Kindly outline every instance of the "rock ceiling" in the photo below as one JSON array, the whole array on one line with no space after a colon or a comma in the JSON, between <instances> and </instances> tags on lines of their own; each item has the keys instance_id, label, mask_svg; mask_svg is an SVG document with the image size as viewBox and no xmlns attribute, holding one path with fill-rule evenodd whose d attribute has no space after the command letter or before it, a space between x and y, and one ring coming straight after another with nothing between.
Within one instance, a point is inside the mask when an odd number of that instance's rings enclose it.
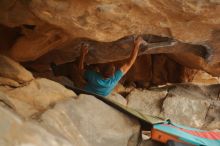
<instances>
[{"instance_id":1,"label":"rock ceiling","mask_svg":"<svg viewBox=\"0 0 220 146\"><path fill-rule=\"evenodd\" d=\"M9 48L1 46L1 51L16 60L22 62L37 60L47 62L54 60L58 63L67 62L75 60L78 55L79 47L82 42L86 42L90 44L90 53L87 59L87 63L102 63L124 59L128 57L132 45L133 35L142 34L146 41L153 43L163 43L158 49L151 49L147 50L143 46L140 54L146 53L149 54L159 54L164 53L171 58L180 63L188 67L205 70L215 76L219 76L220 70L220 2L217 0L187 0L183 1L179 0L123 0L119 1L115 0L25 0L0 0L0 23L12 29L19 28L19 35ZM172 44L173 40L178 43Z\"/></svg>"}]
</instances>

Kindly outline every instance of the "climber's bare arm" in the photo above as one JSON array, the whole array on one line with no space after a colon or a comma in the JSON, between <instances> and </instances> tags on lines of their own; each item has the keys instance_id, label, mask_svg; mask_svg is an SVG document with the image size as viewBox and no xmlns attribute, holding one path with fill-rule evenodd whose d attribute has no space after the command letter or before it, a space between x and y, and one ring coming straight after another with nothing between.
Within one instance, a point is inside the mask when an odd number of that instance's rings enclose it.
<instances>
[{"instance_id":1,"label":"climber's bare arm","mask_svg":"<svg viewBox=\"0 0 220 146\"><path fill-rule=\"evenodd\" d=\"M86 54L88 54L88 46L84 45L83 44L81 48L80 57L79 66L78 67L81 74L83 75L85 70L84 66L84 62Z\"/></svg>"},{"instance_id":2,"label":"climber's bare arm","mask_svg":"<svg viewBox=\"0 0 220 146\"><path fill-rule=\"evenodd\" d=\"M134 43L134 47L132 51L128 61L123 65L122 65L120 69L123 73L124 74L126 74L131 67L134 63L137 57L139 49L139 46L145 41L142 39L143 38L139 36L139 37L135 39Z\"/></svg>"}]
</instances>

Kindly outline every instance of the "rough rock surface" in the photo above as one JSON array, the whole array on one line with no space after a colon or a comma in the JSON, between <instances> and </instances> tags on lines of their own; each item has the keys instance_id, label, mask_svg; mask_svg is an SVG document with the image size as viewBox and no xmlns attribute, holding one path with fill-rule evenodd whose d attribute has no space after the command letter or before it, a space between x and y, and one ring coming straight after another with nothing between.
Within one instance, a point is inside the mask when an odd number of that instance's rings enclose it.
<instances>
[{"instance_id":1,"label":"rough rock surface","mask_svg":"<svg viewBox=\"0 0 220 146\"><path fill-rule=\"evenodd\" d=\"M0 85L5 85L3 86L7 85L6 86L14 87L18 87L21 85L19 83L11 79L3 77L0 77Z\"/></svg>"},{"instance_id":2,"label":"rough rock surface","mask_svg":"<svg viewBox=\"0 0 220 146\"><path fill-rule=\"evenodd\" d=\"M9 56L16 60L23 61L30 60L34 60L38 58L51 50L58 47L67 40L67 35L61 30L55 27L49 26L47 24L43 24L39 26L34 30L31 30L23 28L22 29L22 33L25 36L17 38L15 44L11 47L11 51L9 52ZM31 48L30 50L30 46L32 46Z\"/></svg>"},{"instance_id":3,"label":"rough rock surface","mask_svg":"<svg viewBox=\"0 0 220 146\"><path fill-rule=\"evenodd\" d=\"M181 82L193 80L194 75L198 75L194 69L203 70L215 76L220 76L220 14L220 2L216 0L182 0L126 0L118 1L100 0L96 1L84 0L0 0L0 53L11 57L15 60L21 62L34 61L38 68L47 70L49 64L53 61L59 64L75 61L79 55L79 49L82 42L89 43L89 53L85 60L87 64L103 63L127 59L133 46L133 35L141 34L146 41L152 43L147 47L142 45L139 54L149 57L140 56L134 67L128 74L127 79L133 80L137 86L147 87L151 84L163 84L169 82ZM34 79L33 75L16 62L1 55L0 62L0 145L9 146L13 145L56 146L64 146L80 145L84 146L115 145L136 145L140 126L134 121L90 96L82 95L77 99L69 99L76 96L73 92L54 82L44 79ZM128 97L128 106L146 114L151 114L168 118L175 122L194 127L200 127L206 129L220 129L220 120L219 85L201 86L183 84L170 86L156 90L133 91ZM39 120L41 125L28 121L23 121L18 115ZM124 104L127 102L117 95L109 97ZM153 145L147 142L141 145ZM71 72L71 76L76 75Z\"/></svg>"},{"instance_id":4,"label":"rough rock surface","mask_svg":"<svg viewBox=\"0 0 220 146\"><path fill-rule=\"evenodd\" d=\"M140 126L138 122L98 100L92 96L86 95L75 96L76 94L57 83L43 78L38 78L21 85L17 86L12 86L16 81L2 77L0 89L0 114L1 118L0 123L5 126L0 128L0 144L7 146L18 144L22 145L27 143L36 146L49 146L64 145L71 146L75 145L84 146L98 146L106 145L113 146L117 145L124 146L133 146L140 142L138 138L140 134ZM132 91L128 96L126 101L123 97L118 94L111 94L108 98L119 102L144 114L151 114L157 116L161 116L165 118L169 118L173 121L182 124L194 127L198 127L206 129L220 129L220 118L219 114L220 108L219 98L220 86L216 85L202 86L186 84L172 85L166 87L140 91L136 90ZM144 146L156 145L149 141L140 143ZM24 122L23 118L27 119ZM44 137L47 137L46 142ZM18 115L22 117L21 119Z\"/></svg>"},{"instance_id":5,"label":"rough rock surface","mask_svg":"<svg viewBox=\"0 0 220 146\"><path fill-rule=\"evenodd\" d=\"M75 145L80 146L98 146L107 145L111 146L115 145L128 146L132 146L138 143L140 128L138 121L132 119L109 106L92 96L86 95L81 95L77 97L75 93L65 88L61 85L53 81L43 78L37 78L27 82L24 84L20 84L13 80L1 76L0 93L0 116L3 117L0 121L0 144L6 146L16 145L21 146L27 144L35 146L53 146L57 145L62 146L71 146ZM115 93L114 95L109 97L114 100L121 101L122 104L126 104L126 100L120 95ZM11 66L12 70L18 66ZM5 66L9 66L7 63ZM25 70L27 72L31 74L31 73Z\"/></svg>"},{"instance_id":6,"label":"rough rock surface","mask_svg":"<svg viewBox=\"0 0 220 146\"><path fill-rule=\"evenodd\" d=\"M163 113L166 117L171 119L176 122L195 127L201 127L209 129L211 128L214 129L220 129L219 120L220 120L219 109L220 102L219 101L219 97L220 87L218 84L214 85L205 86L189 85L183 85L185 84L172 88L169 90L169 94L165 100L163 104ZM211 123L216 126L210 126ZM174 108L176 110L170 110Z\"/></svg>"},{"instance_id":7,"label":"rough rock surface","mask_svg":"<svg viewBox=\"0 0 220 146\"><path fill-rule=\"evenodd\" d=\"M36 16L37 17L44 21L61 28L75 36L94 38L97 40L106 41L114 40L130 34L143 32L144 33L159 33L165 35L171 35L178 39L193 42L200 42L209 40L212 30L219 28L219 16L217 15L219 11L219 1L195 1L187 0L183 2L175 0L171 2L164 0L156 0L140 1L136 0L132 1L115 1L111 2L104 0L96 2L88 1L89 0L81 1L76 0L72 1L68 0L60 2L55 0L51 1L34 0L30 1L18 1L16 3L12 0L5 2L6 1L1 2L2 9L1 18L2 23L12 26L16 26L20 24L37 24ZM6 13L10 16L20 11L18 18L10 17L7 20Z\"/></svg>"},{"instance_id":8,"label":"rough rock surface","mask_svg":"<svg viewBox=\"0 0 220 146\"><path fill-rule=\"evenodd\" d=\"M82 146L80 145L99 146L114 146L118 145L123 146L133 146L137 144L138 140L139 133L140 127L137 121L134 120L119 112L111 107L106 105L102 101L98 100L92 96L82 94L75 99L68 99L55 105L55 107L45 112L41 117L41 124L49 129L54 130L61 134L75 145Z\"/></svg>"},{"instance_id":9,"label":"rough rock surface","mask_svg":"<svg viewBox=\"0 0 220 146\"><path fill-rule=\"evenodd\" d=\"M165 0L156 0L140 1L136 0L132 1L115 1L111 2L104 0L96 2L86 0L82 1L75 0L73 1L68 0L62 2L53 0L51 1L33 0L17 1L16 3L12 0L7 1L5 0L1 2L1 23L11 26L16 26L22 24L37 24L36 17L37 17L44 21L62 28L66 31L73 35L76 35L80 37L91 37L97 40L114 40L132 33L138 33L142 32L147 33L160 33L164 35L171 35L178 39L192 41L190 42L209 40L211 31L219 28L219 16L217 15L219 11L219 1L193 1L187 0L183 2L175 0L169 2ZM18 18L10 17L18 13L20 14ZM7 13L9 17L6 17Z\"/></svg>"},{"instance_id":10,"label":"rough rock surface","mask_svg":"<svg viewBox=\"0 0 220 146\"><path fill-rule=\"evenodd\" d=\"M140 112L147 115L151 115L158 116L160 114L161 110L161 105L163 101L165 96L166 96L167 92L166 90L161 92L162 91L155 91L141 90L143 91L138 90L134 90L127 96L128 106L129 107L139 111Z\"/></svg>"},{"instance_id":11,"label":"rough rock surface","mask_svg":"<svg viewBox=\"0 0 220 146\"><path fill-rule=\"evenodd\" d=\"M195 75L192 81L193 83L202 84L219 84L220 82L220 78L218 77L214 77L207 73L203 71L198 71Z\"/></svg>"},{"instance_id":12,"label":"rough rock surface","mask_svg":"<svg viewBox=\"0 0 220 146\"><path fill-rule=\"evenodd\" d=\"M194 97L188 98L190 97L180 97L176 95L175 97L167 98L166 99L163 104L163 108L165 116L166 117L168 117L174 121L178 123L182 123L182 124L191 126L196 127L200 127L204 124L207 112L210 105L210 104L211 103L204 99L191 99Z\"/></svg>"},{"instance_id":13,"label":"rough rock surface","mask_svg":"<svg viewBox=\"0 0 220 146\"><path fill-rule=\"evenodd\" d=\"M104 0L100 1L78 0L68 0L64 1L50 0L4 0L0 2L1 9L0 14L0 23L7 26L20 28L20 35L13 46L5 51L1 51L11 56L19 61L30 61L36 59L52 50L55 55L47 54L51 59L63 62L74 61L79 54L79 45L83 42L89 42L91 46L89 55L87 61L88 63L109 62L127 58L130 51L132 40L131 34L145 34L147 41L151 42L148 36L153 36L151 34L157 35L160 43L162 41L161 36L165 36L180 41L175 47L164 47L158 50L152 49L146 52L150 54L161 53L168 53L180 63L195 68L204 70L216 76L219 76L219 40L220 20L219 16L220 8L220 2L215 0L209 1L197 1L187 0L183 1L175 0L170 1L164 0L136 0L110 1Z\"/></svg>"},{"instance_id":14,"label":"rough rock surface","mask_svg":"<svg viewBox=\"0 0 220 146\"><path fill-rule=\"evenodd\" d=\"M0 55L0 67L1 65L0 72L0 98L2 102L6 102L11 107L19 114L24 117L29 117L35 113L45 110L48 106L64 98L73 97L77 95L73 92L65 88L61 85L53 81L43 78L34 79L33 75L21 65L7 57Z\"/></svg>"},{"instance_id":15,"label":"rough rock surface","mask_svg":"<svg viewBox=\"0 0 220 146\"><path fill-rule=\"evenodd\" d=\"M9 107L15 112L19 115L24 118L28 118L34 115L39 112L34 106L24 102L15 98L11 98L11 97L1 92L0 93L0 98L1 102L5 104L8 108Z\"/></svg>"},{"instance_id":16,"label":"rough rock surface","mask_svg":"<svg viewBox=\"0 0 220 146\"><path fill-rule=\"evenodd\" d=\"M44 109L51 104L55 103L55 102L64 98L72 97L76 96L75 93L65 88L61 85L53 81L51 81L47 79L42 78L38 78L38 79L31 81L28 85L21 87L9 90L10 91L3 92L12 98L17 99L33 106L39 110L43 110Z\"/></svg>"},{"instance_id":17,"label":"rough rock surface","mask_svg":"<svg viewBox=\"0 0 220 146\"><path fill-rule=\"evenodd\" d=\"M5 77L16 81L22 83L23 83L33 80L34 78L30 72L26 70L26 69L16 62L5 56L1 55L0 56L0 67L1 65L0 71L0 75L1 77Z\"/></svg>"},{"instance_id":18,"label":"rough rock surface","mask_svg":"<svg viewBox=\"0 0 220 146\"><path fill-rule=\"evenodd\" d=\"M137 145L140 131L140 127L139 123L135 120L114 109L97 99L92 96L86 95L81 95L77 98L67 98L63 100L58 102L55 106L48 109L35 119L30 120L28 119L24 120L20 116L16 114L17 112L11 105L10 101L6 102L8 97L4 94L0 94L0 101L5 101L0 103L0 116L2 117L0 120L0 144L6 146L16 145L17 146L22 146L26 144L36 146L104 146L102 145L111 146L119 145L122 146L132 146ZM19 102L14 102L15 106L19 105Z\"/></svg>"},{"instance_id":19,"label":"rough rock surface","mask_svg":"<svg viewBox=\"0 0 220 146\"><path fill-rule=\"evenodd\" d=\"M205 86L199 85L181 84L179 85L173 85L166 87L152 90L154 91L148 90L140 91L136 90L131 92L127 97L128 101L128 106L144 114L149 114L162 117L166 119L170 119L174 122L192 127L202 128L207 129L220 129L219 120L220 120L219 111L220 108L219 105L220 104L219 99L220 85L213 85Z\"/></svg>"},{"instance_id":20,"label":"rough rock surface","mask_svg":"<svg viewBox=\"0 0 220 146\"><path fill-rule=\"evenodd\" d=\"M4 107L0 106L0 117L1 115L0 122L0 145L5 146L22 146L26 145L37 146L73 146L69 141L65 139L59 136L60 135L53 134L42 127L38 124L33 122L23 120L9 109Z\"/></svg>"},{"instance_id":21,"label":"rough rock surface","mask_svg":"<svg viewBox=\"0 0 220 146\"><path fill-rule=\"evenodd\" d=\"M140 130L140 124L135 120L130 118L91 96L85 95L80 95L78 98L75 93L65 88L61 85L53 81L43 78L32 79L24 84L20 84L14 80L5 77L1 77L0 99L0 115L5 118L1 118L0 122L2 126L0 134L0 144L5 146L30 144L34 146L53 146L57 145L62 146L70 146L74 145L85 146L112 145L132 146L137 144ZM114 94L112 99L123 102L121 103L126 105L126 100L121 96ZM11 70L16 69L17 66L11 66ZM25 71L32 75L31 73L26 70ZM6 67L11 65L5 64ZM23 122L23 118L27 120ZM40 125L36 123L40 121ZM18 66L22 69L24 67Z\"/></svg>"},{"instance_id":22,"label":"rough rock surface","mask_svg":"<svg viewBox=\"0 0 220 146\"><path fill-rule=\"evenodd\" d=\"M115 102L117 102L121 104L126 106L127 104L127 100L121 95L115 92L112 92L111 94L106 97L107 98Z\"/></svg>"}]
</instances>

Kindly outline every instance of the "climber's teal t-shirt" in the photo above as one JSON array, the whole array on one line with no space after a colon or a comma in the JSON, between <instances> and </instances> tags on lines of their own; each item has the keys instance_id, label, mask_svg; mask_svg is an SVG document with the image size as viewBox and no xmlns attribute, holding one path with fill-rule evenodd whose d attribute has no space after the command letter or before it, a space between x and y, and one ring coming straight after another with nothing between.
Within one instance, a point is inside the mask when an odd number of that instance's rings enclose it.
<instances>
[{"instance_id":1,"label":"climber's teal t-shirt","mask_svg":"<svg viewBox=\"0 0 220 146\"><path fill-rule=\"evenodd\" d=\"M104 79L101 74L97 72L91 70L87 70L86 72L85 70L84 76L85 78L88 82L84 89L89 92L97 94L102 96L106 96L111 93L111 92L117 84L121 78L122 78L123 74L120 70L117 70L114 75L110 78Z\"/></svg>"}]
</instances>

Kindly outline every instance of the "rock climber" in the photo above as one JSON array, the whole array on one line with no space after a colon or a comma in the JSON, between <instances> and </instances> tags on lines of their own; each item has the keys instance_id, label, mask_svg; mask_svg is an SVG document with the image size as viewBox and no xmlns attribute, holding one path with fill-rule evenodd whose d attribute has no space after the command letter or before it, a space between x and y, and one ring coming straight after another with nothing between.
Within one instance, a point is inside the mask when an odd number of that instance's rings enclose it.
<instances>
[{"instance_id":1,"label":"rock climber","mask_svg":"<svg viewBox=\"0 0 220 146\"><path fill-rule=\"evenodd\" d=\"M134 47L127 62L122 65L117 71L116 68L113 64L108 64L101 69L100 72L95 71L91 70L85 70L84 66L84 62L86 55L88 52L88 46L82 44L80 57L79 64L79 70L81 74L87 82L87 83L84 88L84 90L88 91L88 92L103 96L105 96L109 95L114 88L122 77L125 75L134 63L137 57L140 45L143 43L147 43L142 39L142 37L138 36L134 41Z\"/></svg>"}]
</instances>

